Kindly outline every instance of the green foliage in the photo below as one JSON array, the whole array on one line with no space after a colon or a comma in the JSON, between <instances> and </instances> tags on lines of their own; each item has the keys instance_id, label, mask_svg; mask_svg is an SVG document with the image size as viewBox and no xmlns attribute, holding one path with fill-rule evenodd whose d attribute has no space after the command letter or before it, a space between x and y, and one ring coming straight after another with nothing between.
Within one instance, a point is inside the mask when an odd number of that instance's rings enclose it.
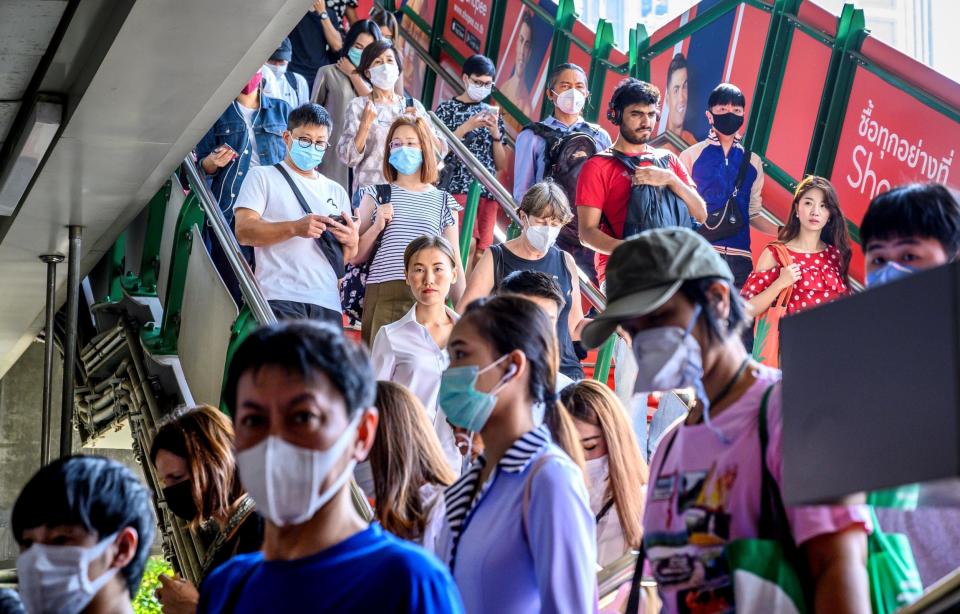
<instances>
[{"instance_id":1,"label":"green foliage","mask_svg":"<svg viewBox=\"0 0 960 614\"><path fill-rule=\"evenodd\" d=\"M161 586L157 576L165 574L172 576L174 572L172 567L163 557L153 556L148 559L144 575L138 591L133 600L133 606L135 614L161 614L162 610L160 602L155 598L155 591Z\"/></svg>"}]
</instances>

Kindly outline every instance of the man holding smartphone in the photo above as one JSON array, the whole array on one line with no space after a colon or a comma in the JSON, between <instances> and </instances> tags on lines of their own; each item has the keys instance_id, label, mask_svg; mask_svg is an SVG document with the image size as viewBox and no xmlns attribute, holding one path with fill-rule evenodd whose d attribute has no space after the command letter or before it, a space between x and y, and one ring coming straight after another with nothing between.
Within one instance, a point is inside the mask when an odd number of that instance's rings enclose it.
<instances>
[{"instance_id":1,"label":"man holding smartphone","mask_svg":"<svg viewBox=\"0 0 960 614\"><path fill-rule=\"evenodd\" d=\"M483 102L491 95L495 73L495 64L488 58L480 54L469 57L464 64L462 78L465 91L457 97L439 104L436 111L438 117L467 147L476 158L494 175L506 166L507 158L503 143L504 124L498 108ZM466 270L470 271L488 247L492 244L498 205L489 191L482 189L473 233L474 249ZM447 191L462 205L466 204L467 193L474 178L455 154L451 152L446 157L440 180L439 187ZM461 210L460 221L462 225L463 215Z\"/></svg>"},{"instance_id":2,"label":"man holding smartphone","mask_svg":"<svg viewBox=\"0 0 960 614\"><path fill-rule=\"evenodd\" d=\"M283 136L287 151L285 159L275 166L263 166L252 168L234 204L237 238L240 244L253 247L255 254L255 274L263 292L278 319L311 319L327 321L341 329L342 319L338 282L343 273L343 263L356 255L359 238L358 227L353 218L348 195L344 188L315 170L329 147L332 121L326 110L318 104L305 104L291 112ZM318 242L327 231L339 245L342 256L339 263L331 261L331 256Z\"/></svg>"}]
</instances>

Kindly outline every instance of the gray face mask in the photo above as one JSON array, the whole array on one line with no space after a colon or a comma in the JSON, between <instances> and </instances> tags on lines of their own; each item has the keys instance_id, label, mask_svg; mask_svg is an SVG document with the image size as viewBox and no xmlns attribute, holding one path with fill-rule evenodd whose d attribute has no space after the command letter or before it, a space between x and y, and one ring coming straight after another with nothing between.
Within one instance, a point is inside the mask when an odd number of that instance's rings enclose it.
<instances>
[{"instance_id":1,"label":"gray face mask","mask_svg":"<svg viewBox=\"0 0 960 614\"><path fill-rule=\"evenodd\" d=\"M698 342L691 333L702 311L701 305L696 305L687 328L673 327L660 327L642 331L633 336L633 351L638 367L638 372L634 392L644 392L667 391L692 387L703 405L704 423L725 443L731 443L724 433L712 424L709 413L710 401L703 385L702 351Z\"/></svg>"}]
</instances>

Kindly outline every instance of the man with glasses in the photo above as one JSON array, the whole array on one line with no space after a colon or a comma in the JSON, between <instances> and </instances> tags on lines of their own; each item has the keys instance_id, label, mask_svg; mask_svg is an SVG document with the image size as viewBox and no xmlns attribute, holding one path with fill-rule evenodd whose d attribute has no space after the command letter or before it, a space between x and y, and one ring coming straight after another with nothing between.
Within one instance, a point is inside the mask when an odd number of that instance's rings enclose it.
<instances>
[{"instance_id":1,"label":"man with glasses","mask_svg":"<svg viewBox=\"0 0 960 614\"><path fill-rule=\"evenodd\" d=\"M356 254L358 242L358 227L353 219L349 198L344 188L316 171L330 143L332 121L326 110L318 104L304 104L290 113L283 137L287 150L284 160L273 167L262 166L251 169L234 205L237 238L240 244L254 247L255 274L265 296L278 319L308 318L327 321L342 327L342 313L337 282L343 274L342 265ZM342 261L337 265L318 242L325 232L332 236L342 249Z\"/></svg>"},{"instance_id":2,"label":"man with glasses","mask_svg":"<svg viewBox=\"0 0 960 614\"><path fill-rule=\"evenodd\" d=\"M478 54L472 56L464 63L462 76L464 92L457 97L439 104L436 111L438 117L466 146L491 174L495 175L506 167L507 157L503 143L504 123L498 108L484 102L491 95L496 68L491 58ZM470 271L492 242L498 206L492 195L484 188L481 193L473 234L475 245L468 267ZM451 152L447 155L439 186L453 195L460 205L466 205L466 199L473 177L455 154Z\"/></svg>"}]
</instances>

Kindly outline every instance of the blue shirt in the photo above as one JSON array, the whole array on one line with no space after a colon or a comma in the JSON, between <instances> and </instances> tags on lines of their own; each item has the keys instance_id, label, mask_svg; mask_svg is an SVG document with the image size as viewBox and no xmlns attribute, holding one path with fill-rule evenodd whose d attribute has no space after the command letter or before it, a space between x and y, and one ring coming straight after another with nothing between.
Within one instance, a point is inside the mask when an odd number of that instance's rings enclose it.
<instances>
[{"instance_id":1,"label":"blue shirt","mask_svg":"<svg viewBox=\"0 0 960 614\"><path fill-rule=\"evenodd\" d=\"M200 161L222 144L228 144L240 156L224 167L219 169L212 175L208 176L211 182L211 190L228 222L233 220L233 203L240 191L240 187L250 168L252 154L248 129L241 113L236 106L240 103L234 101L221 115L196 147L197 156ZM261 94L259 110L254 113L253 125L256 149L261 165L273 165L283 160L286 154L286 148L282 136L285 130L290 107L286 102Z\"/></svg>"},{"instance_id":2,"label":"blue shirt","mask_svg":"<svg viewBox=\"0 0 960 614\"><path fill-rule=\"evenodd\" d=\"M726 154L712 129L708 138L693 145L679 155L680 159L688 170L698 192L705 202L708 213L714 213L722 209L733 192L741 162L744 158L745 150L739 138L735 138L734 144ZM754 218L761 214L762 206L762 198L761 193L764 176L760 159L756 154L751 154L751 159L743 182L736 197L743 219ZM736 234L716 242L714 246L750 251L750 224L744 224Z\"/></svg>"},{"instance_id":3,"label":"blue shirt","mask_svg":"<svg viewBox=\"0 0 960 614\"><path fill-rule=\"evenodd\" d=\"M597 611L595 519L591 510L582 472L559 447L552 443L547 425L542 425L517 440L500 461L476 497L472 498L486 459L481 455L468 472L444 492L448 516L438 544L449 560L467 612L481 614L492 612L529 612L582 614ZM529 507L524 510L524 491L529 480Z\"/></svg>"},{"instance_id":4,"label":"blue shirt","mask_svg":"<svg viewBox=\"0 0 960 614\"><path fill-rule=\"evenodd\" d=\"M515 145L515 161L513 197L519 203L527 190L534 184L542 180L545 172L545 140L530 130L522 130L518 136ZM599 133L597 143L602 151L613 145L607 132L599 126L589 123L582 119L571 126L566 125L552 115L542 122L546 126L565 132L570 132L583 129L588 126Z\"/></svg>"},{"instance_id":5,"label":"blue shirt","mask_svg":"<svg viewBox=\"0 0 960 614\"><path fill-rule=\"evenodd\" d=\"M373 523L366 529L315 555L293 561L265 561L262 552L238 555L214 571L201 585L198 613L234 612L238 614L301 612L462 613L463 609L457 590L447 570L433 557L417 546L386 533L379 524Z\"/></svg>"}]
</instances>

